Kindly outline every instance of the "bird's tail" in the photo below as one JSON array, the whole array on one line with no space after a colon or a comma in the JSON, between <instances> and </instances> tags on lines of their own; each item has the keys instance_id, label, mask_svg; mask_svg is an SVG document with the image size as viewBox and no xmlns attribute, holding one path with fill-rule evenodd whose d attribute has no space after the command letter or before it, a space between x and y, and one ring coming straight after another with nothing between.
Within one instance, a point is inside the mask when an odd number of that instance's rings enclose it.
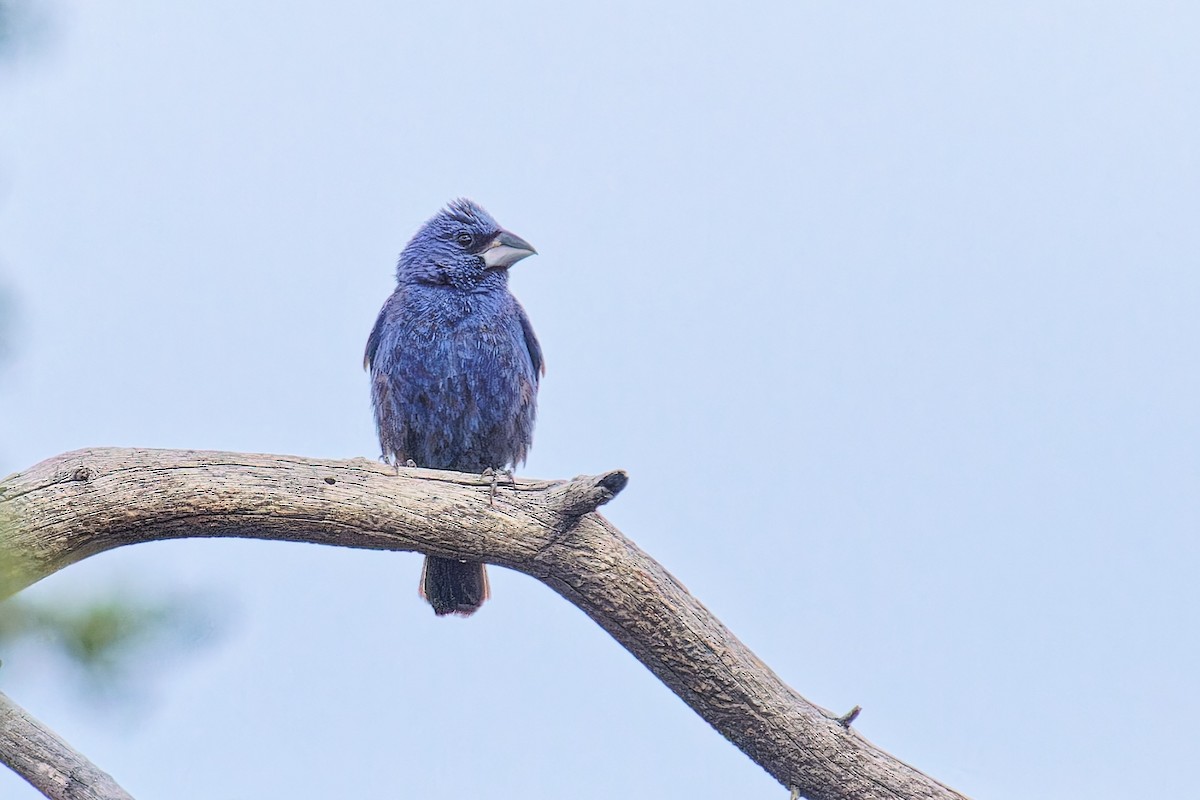
<instances>
[{"instance_id":1,"label":"bird's tail","mask_svg":"<svg viewBox=\"0 0 1200 800\"><path fill-rule=\"evenodd\" d=\"M430 604L437 615L458 614L466 617L475 612L491 595L485 565L481 563L427 556L424 562L420 585L420 593Z\"/></svg>"}]
</instances>

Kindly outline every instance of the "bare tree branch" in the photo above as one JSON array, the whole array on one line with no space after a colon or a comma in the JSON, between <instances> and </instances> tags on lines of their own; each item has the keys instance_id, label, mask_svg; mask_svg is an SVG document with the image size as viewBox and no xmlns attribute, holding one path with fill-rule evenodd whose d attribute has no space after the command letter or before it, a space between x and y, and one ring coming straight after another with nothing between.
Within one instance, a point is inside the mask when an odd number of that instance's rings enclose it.
<instances>
[{"instance_id":1,"label":"bare tree branch","mask_svg":"<svg viewBox=\"0 0 1200 800\"><path fill-rule=\"evenodd\" d=\"M134 800L114 780L12 701L8 696L0 692L0 760L51 800Z\"/></svg>"},{"instance_id":2,"label":"bare tree branch","mask_svg":"<svg viewBox=\"0 0 1200 800\"><path fill-rule=\"evenodd\" d=\"M622 471L565 482L521 480L501 483L492 504L490 479L457 473L392 468L364 459L341 461L220 452L98 449L66 453L6 478L0 488L0 598L76 561L120 545L185 537L224 536L311 542L359 548L418 551L503 565L539 579L588 614L709 723L790 790L814 800L873 800L877 798L965 798L872 745L840 716L812 704L786 685L655 560L646 555L594 510L625 487Z\"/></svg>"}]
</instances>

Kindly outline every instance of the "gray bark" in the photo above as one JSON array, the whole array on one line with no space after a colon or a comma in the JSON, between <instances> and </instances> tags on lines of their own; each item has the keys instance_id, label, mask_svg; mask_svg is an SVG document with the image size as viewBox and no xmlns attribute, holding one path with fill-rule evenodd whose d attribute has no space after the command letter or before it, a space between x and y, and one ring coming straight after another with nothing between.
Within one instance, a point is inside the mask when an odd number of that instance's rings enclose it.
<instances>
[{"instance_id":1,"label":"gray bark","mask_svg":"<svg viewBox=\"0 0 1200 800\"><path fill-rule=\"evenodd\" d=\"M73 749L52 731L36 720L4 694L0 692L0 760L45 795L53 800L134 800L111 777Z\"/></svg>"},{"instance_id":2,"label":"gray bark","mask_svg":"<svg viewBox=\"0 0 1200 800\"><path fill-rule=\"evenodd\" d=\"M223 536L309 542L370 549L413 551L503 565L541 580L596 621L713 727L792 791L815 800L946 799L964 797L871 744L843 718L809 702L784 683L661 566L594 511L626 485L620 471L563 482L527 480L501 481L492 500L490 479L457 473L390 467L364 459L341 461L221 452L95 449L62 454L5 479L0 486L0 598L76 561L121 545L185 537Z\"/></svg>"}]
</instances>

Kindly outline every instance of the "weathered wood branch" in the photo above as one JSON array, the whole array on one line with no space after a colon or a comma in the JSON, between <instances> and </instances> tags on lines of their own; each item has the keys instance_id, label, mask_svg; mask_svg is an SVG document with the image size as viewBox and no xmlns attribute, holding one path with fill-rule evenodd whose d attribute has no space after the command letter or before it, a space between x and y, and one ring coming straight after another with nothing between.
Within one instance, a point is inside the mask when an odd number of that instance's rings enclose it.
<instances>
[{"instance_id":1,"label":"weathered wood branch","mask_svg":"<svg viewBox=\"0 0 1200 800\"><path fill-rule=\"evenodd\" d=\"M0 692L0 760L51 800L133 800L108 774L73 749L55 733L36 720L4 694Z\"/></svg>"},{"instance_id":2,"label":"weathered wood branch","mask_svg":"<svg viewBox=\"0 0 1200 800\"><path fill-rule=\"evenodd\" d=\"M501 482L491 503L489 479L458 473L392 468L366 459L339 461L221 452L96 449L65 453L5 479L0 487L0 598L93 553L129 544L185 537L223 536L310 542L360 548L423 552L499 564L540 579L595 620L703 718L784 785L813 800L865 800L879 798L963 799L960 795L869 743L841 717L809 702L784 683L657 562L644 553L594 510L624 488L626 476L620 471L564 482L521 480Z\"/></svg>"}]
</instances>

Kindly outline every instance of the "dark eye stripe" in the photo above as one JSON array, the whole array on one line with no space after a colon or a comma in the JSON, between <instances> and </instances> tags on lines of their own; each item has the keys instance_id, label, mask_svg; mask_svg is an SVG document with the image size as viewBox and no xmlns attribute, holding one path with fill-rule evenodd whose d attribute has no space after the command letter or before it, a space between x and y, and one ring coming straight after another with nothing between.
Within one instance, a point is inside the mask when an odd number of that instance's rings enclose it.
<instances>
[{"instance_id":1,"label":"dark eye stripe","mask_svg":"<svg viewBox=\"0 0 1200 800\"><path fill-rule=\"evenodd\" d=\"M468 253L477 255L487 248L490 243L494 240L498 232L492 232L487 234L471 234L472 238L472 242L468 245L464 245L459 239L460 234L455 236L455 242L465 247Z\"/></svg>"}]
</instances>

